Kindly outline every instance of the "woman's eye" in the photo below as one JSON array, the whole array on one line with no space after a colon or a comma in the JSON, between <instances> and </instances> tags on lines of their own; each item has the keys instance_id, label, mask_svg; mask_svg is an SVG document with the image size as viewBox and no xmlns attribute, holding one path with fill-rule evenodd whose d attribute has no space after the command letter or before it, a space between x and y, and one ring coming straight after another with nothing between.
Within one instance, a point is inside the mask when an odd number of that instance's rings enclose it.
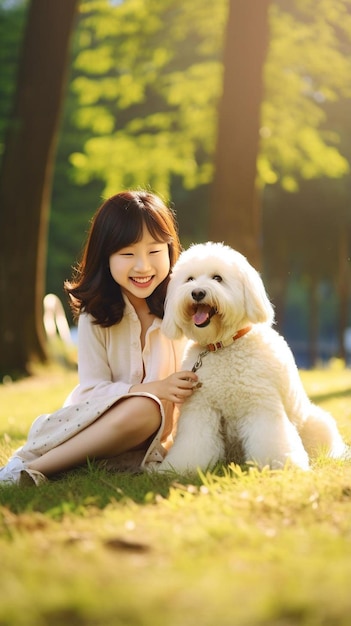
<instances>
[{"instance_id":1,"label":"woman's eye","mask_svg":"<svg viewBox=\"0 0 351 626\"><path fill-rule=\"evenodd\" d=\"M222 278L220 275L214 275L212 278L218 282L222 282L223 279Z\"/></svg>"},{"instance_id":2,"label":"woman's eye","mask_svg":"<svg viewBox=\"0 0 351 626\"><path fill-rule=\"evenodd\" d=\"M189 277L188 277L186 282L189 282L194 280L195 279L191 276Z\"/></svg>"},{"instance_id":3,"label":"woman's eye","mask_svg":"<svg viewBox=\"0 0 351 626\"><path fill-rule=\"evenodd\" d=\"M150 251L150 254L156 254L160 252L160 250L154 250Z\"/></svg>"}]
</instances>

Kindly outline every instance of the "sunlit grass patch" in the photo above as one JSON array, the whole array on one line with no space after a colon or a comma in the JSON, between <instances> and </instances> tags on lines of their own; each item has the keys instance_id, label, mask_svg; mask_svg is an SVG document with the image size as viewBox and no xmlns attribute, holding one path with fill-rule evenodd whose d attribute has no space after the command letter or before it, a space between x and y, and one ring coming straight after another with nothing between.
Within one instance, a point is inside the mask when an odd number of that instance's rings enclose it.
<instances>
[{"instance_id":1,"label":"sunlit grass patch","mask_svg":"<svg viewBox=\"0 0 351 626\"><path fill-rule=\"evenodd\" d=\"M189 479L174 475L108 473L94 464L71 472L37 488L0 488L0 546L2 573L0 592L0 624L6 626L60 626L65 623L76 626L193 626L194 622L206 626L330 626L348 626L351 609L349 586L351 575L351 461L341 462L320 457L309 473L291 469L271 471L233 465ZM12 387L0 387L0 432L8 436L0 440L0 457L4 461L28 430L27 410L30 404L37 413L57 408L74 383L70 374L65 380L56 374L53 378L17 383ZM302 372L302 379L323 406L334 414L347 440L351 442L351 373L347 370L340 372ZM24 405L17 404L15 421L9 427L8 416L22 391L27 395Z\"/></svg>"}]
</instances>

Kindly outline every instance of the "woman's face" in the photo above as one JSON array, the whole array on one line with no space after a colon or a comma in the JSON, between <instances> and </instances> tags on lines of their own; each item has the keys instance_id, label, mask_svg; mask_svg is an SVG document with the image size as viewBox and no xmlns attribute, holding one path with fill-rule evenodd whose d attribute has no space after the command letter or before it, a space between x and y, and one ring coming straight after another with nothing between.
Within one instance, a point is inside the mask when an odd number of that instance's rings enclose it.
<instances>
[{"instance_id":1,"label":"woman's face","mask_svg":"<svg viewBox=\"0 0 351 626\"><path fill-rule=\"evenodd\" d=\"M150 296L158 285L168 276L170 269L170 264L168 248L168 244L155 241L153 237L144 224L143 232L141 240L119 250L111 255L109 259L109 265L111 274L113 278L120 286L122 291L125 295L144 299Z\"/></svg>"}]
</instances>

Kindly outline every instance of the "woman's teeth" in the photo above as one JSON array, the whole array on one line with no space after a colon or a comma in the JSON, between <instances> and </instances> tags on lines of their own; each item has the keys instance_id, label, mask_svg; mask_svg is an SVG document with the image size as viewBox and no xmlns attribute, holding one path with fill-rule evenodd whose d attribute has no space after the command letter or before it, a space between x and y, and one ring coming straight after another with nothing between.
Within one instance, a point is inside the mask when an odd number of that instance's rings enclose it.
<instances>
[{"instance_id":1,"label":"woman's teeth","mask_svg":"<svg viewBox=\"0 0 351 626\"><path fill-rule=\"evenodd\" d=\"M149 282L152 278L152 276L147 276L149 277L143 277L135 278L137 277L131 278L132 281L137 283L142 284Z\"/></svg>"}]
</instances>

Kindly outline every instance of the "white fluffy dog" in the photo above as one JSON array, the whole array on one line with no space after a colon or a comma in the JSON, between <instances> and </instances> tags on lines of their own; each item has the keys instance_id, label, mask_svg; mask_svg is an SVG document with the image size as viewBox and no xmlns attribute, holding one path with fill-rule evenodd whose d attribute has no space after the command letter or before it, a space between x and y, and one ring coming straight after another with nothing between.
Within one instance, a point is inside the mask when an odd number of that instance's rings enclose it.
<instances>
[{"instance_id":1,"label":"white fluffy dog","mask_svg":"<svg viewBox=\"0 0 351 626\"><path fill-rule=\"evenodd\" d=\"M159 472L172 469L180 473L211 469L218 462L251 462L260 467L282 468L286 463L307 470L309 466L309 458L322 451L331 457L343 457L345 446L332 416L310 402L302 386L292 353L285 341L271 326L274 315L260 276L243 255L223 244L210 242L192 246L182 253L174 268L169 286L162 328L167 336L174 339L185 335L191 340L181 369L196 371L201 385L182 406L174 444L164 461L158 467Z\"/></svg>"}]
</instances>

